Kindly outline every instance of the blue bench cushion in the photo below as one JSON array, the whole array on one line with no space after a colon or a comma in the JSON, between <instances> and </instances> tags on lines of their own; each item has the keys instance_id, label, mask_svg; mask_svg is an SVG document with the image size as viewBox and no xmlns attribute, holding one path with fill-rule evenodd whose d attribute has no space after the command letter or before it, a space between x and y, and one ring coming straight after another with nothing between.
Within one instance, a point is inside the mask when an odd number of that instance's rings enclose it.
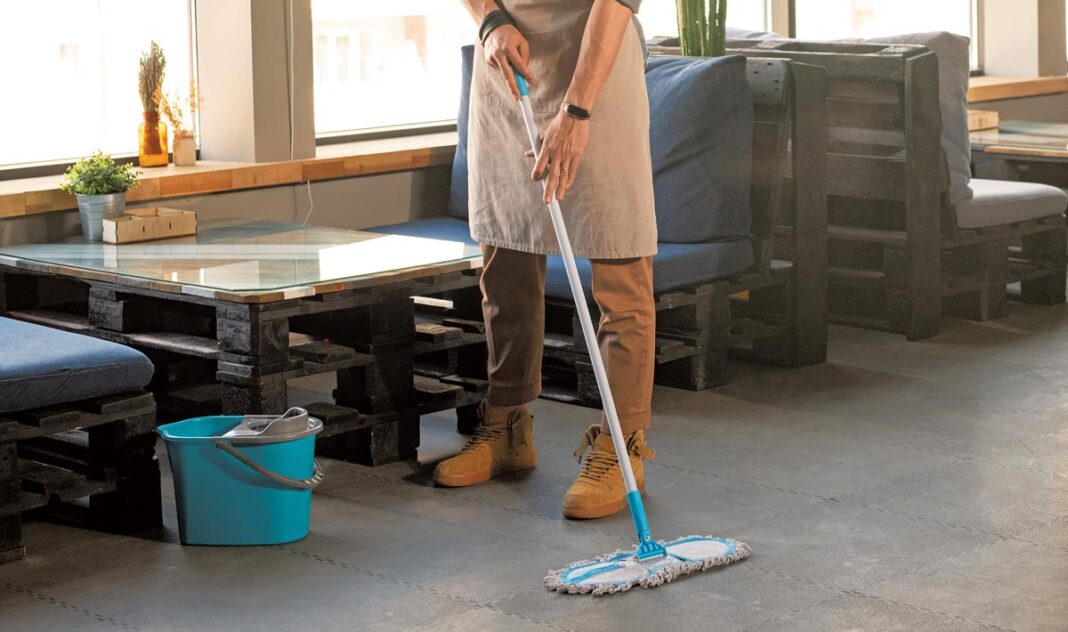
<instances>
[{"instance_id":1,"label":"blue bench cushion","mask_svg":"<svg viewBox=\"0 0 1068 632\"><path fill-rule=\"evenodd\" d=\"M470 90L472 79L474 46L468 45L461 48L462 80L459 111L457 121L458 138L456 152L452 166L448 212L450 216L463 219L468 219L469 198L468 194L467 147L469 113L470 107Z\"/></svg>"},{"instance_id":2,"label":"blue bench cushion","mask_svg":"<svg viewBox=\"0 0 1068 632\"><path fill-rule=\"evenodd\" d=\"M743 272L753 263L752 245L748 239L740 239L698 244L660 244L658 253L654 258L654 291L661 292L679 288ZM474 244L466 220L450 217L436 217L402 224L366 229L373 232L458 241ZM571 297L561 257L551 256L548 261L546 285L546 297L566 299ZM590 280L591 268L588 260L579 259L579 271L588 297L593 298L590 294Z\"/></svg>"},{"instance_id":3,"label":"blue bench cushion","mask_svg":"<svg viewBox=\"0 0 1068 632\"><path fill-rule=\"evenodd\" d=\"M646 75L651 110L650 127L652 160L659 241L663 243L690 243L749 238L750 225L750 194L753 129L753 106L744 57L737 55L718 58L659 57L649 60ZM465 220L468 216L467 140L474 47L465 45L461 51L463 84L457 122L458 142L452 167L448 215Z\"/></svg>"},{"instance_id":4,"label":"blue bench cushion","mask_svg":"<svg viewBox=\"0 0 1068 632\"><path fill-rule=\"evenodd\" d=\"M154 368L149 359L140 352L115 343L11 319L0 318L0 397L0 413L8 413L142 389L152 379Z\"/></svg>"},{"instance_id":5,"label":"blue bench cushion","mask_svg":"<svg viewBox=\"0 0 1068 632\"><path fill-rule=\"evenodd\" d=\"M697 244L659 244L657 254L653 257L654 291L658 293L688 286L739 273L747 269L752 264L752 249L750 240L732 240ZM553 256L548 259L546 286L546 296L559 299L572 299L562 258ZM577 261L580 276L588 300L593 300L590 288L591 268L589 260L581 259Z\"/></svg>"},{"instance_id":6,"label":"blue bench cushion","mask_svg":"<svg viewBox=\"0 0 1068 632\"><path fill-rule=\"evenodd\" d=\"M753 100L746 73L747 60L738 54L719 58L656 57L649 59L646 75L650 103L651 147L658 231L660 243L690 243L749 238L751 214L749 197L751 182L753 131Z\"/></svg>"}]
</instances>

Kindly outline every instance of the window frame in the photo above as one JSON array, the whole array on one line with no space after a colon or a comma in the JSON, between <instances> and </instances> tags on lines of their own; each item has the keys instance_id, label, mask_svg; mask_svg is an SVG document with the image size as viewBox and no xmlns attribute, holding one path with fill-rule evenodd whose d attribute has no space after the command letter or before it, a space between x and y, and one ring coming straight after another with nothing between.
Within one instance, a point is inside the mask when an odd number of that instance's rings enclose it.
<instances>
[{"instance_id":1,"label":"window frame","mask_svg":"<svg viewBox=\"0 0 1068 632\"><path fill-rule=\"evenodd\" d=\"M60 158L62 159L9 164L0 166L0 181L14 180L61 175L70 167L76 163L77 159ZM185 0L189 17L190 30L189 37L190 50L189 69L193 85L199 86L199 62L197 46L196 11L197 0ZM193 114L193 127L196 146L195 156L198 162L201 158L200 131L200 115L199 110ZM119 164L136 164L138 157L137 151L111 155L115 162ZM168 152L168 164L173 163L173 152Z\"/></svg>"}]
</instances>

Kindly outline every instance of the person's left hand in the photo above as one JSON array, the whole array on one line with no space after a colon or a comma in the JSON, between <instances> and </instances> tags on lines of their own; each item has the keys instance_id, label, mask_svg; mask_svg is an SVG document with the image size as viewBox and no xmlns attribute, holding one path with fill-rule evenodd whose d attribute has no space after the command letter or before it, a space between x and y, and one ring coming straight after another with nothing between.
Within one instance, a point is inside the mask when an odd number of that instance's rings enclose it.
<instances>
[{"instance_id":1,"label":"person's left hand","mask_svg":"<svg viewBox=\"0 0 1068 632\"><path fill-rule=\"evenodd\" d=\"M589 139L589 121L581 121L560 110L544 133L539 156L532 172L532 180L548 179L544 194L544 202L548 205L553 195L559 200L563 200L568 190L574 183L581 159ZM533 151L527 151L526 156L534 158Z\"/></svg>"}]
</instances>

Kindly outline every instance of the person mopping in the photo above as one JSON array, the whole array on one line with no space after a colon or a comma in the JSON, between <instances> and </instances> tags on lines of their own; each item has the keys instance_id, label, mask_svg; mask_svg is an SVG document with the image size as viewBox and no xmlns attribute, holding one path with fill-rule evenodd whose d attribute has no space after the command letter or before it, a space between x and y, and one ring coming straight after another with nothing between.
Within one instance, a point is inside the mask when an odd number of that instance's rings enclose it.
<instances>
[{"instance_id":1,"label":"person mopping","mask_svg":"<svg viewBox=\"0 0 1068 632\"><path fill-rule=\"evenodd\" d=\"M461 0L477 22L485 64L476 62L472 78L468 148L471 235L481 244L485 262L481 282L488 351L488 390L478 427L460 454L437 465L433 482L446 487L474 486L501 474L535 467L536 456L529 403L540 395L544 326L544 290L547 254L559 254L557 239L546 205L555 196L560 202L576 256L591 259L593 297L602 313L597 335L637 487L644 490L644 461L654 456L643 435L650 425L655 349L655 318L652 259L657 250L643 38L633 16L640 0ZM569 518L588 519L612 515L627 507L627 493L604 415L600 424L586 430L575 457L583 460L580 474L563 499L563 515ZM513 71L529 82L535 123L544 133L540 152L535 163L523 121L515 111L520 92ZM544 180L544 193L529 180Z\"/></svg>"}]
</instances>

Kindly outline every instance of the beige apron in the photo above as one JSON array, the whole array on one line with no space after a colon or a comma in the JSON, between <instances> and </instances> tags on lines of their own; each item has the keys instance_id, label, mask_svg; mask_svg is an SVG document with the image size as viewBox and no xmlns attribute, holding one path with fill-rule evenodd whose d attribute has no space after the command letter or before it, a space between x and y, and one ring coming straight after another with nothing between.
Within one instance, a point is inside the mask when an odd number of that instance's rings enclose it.
<instances>
[{"instance_id":1,"label":"beige apron","mask_svg":"<svg viewBox=\"0 0 1068 632\"><path fill-rule=\"evenodd\" d=\"M613 259L655 255L657 244L649 139L649 116L642 47L637 27L632 22L627 29L617 61L593 110L589 141L573 184L561 206L577 257ZM518 106L499 73L484 63L481 48L477 49L474 68L469 126L469 185L471 234L480 243L529 253L558 254L556 238L541 193L541 184L530 181L534 161L524 156L529 142ZM594 0L503 0L505 6L530 44L531 68L539 83L530 90L537 126L543 133L558 111L574 74L587 19Z\"/></svg>"}]
</instances>

